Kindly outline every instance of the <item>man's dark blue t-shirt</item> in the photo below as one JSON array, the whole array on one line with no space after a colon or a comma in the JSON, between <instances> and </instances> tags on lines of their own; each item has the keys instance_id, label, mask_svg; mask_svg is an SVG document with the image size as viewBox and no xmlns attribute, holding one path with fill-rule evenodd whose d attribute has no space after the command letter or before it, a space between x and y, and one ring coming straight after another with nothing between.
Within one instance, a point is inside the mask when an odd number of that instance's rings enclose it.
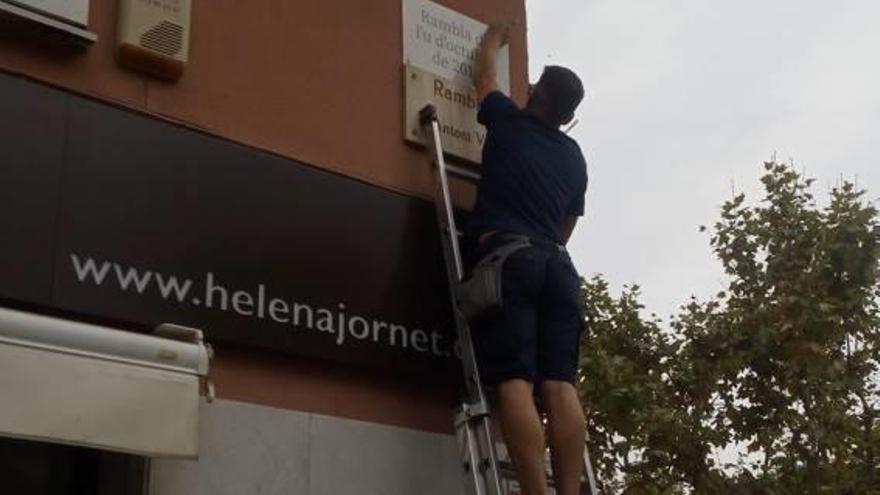
<instances>
[{"instance_id":1,"label":"man's dark blue t-shirt","mask_svg":"<svg viewBox=\"0 0 880 495\"><path fill-rule=\"evenodd\" d=\"M475 238L486 232L497 231L521 234L534 238L562 242L561 226L567 217L583 215L587 178L586 162L577 143L558 129L547 126L520 108L503 93L496 91L483 98L477 120L487 128L487 136L482 155L482 176L476 203L466 229L468 236Z\"/></svg>"}]
</instances>

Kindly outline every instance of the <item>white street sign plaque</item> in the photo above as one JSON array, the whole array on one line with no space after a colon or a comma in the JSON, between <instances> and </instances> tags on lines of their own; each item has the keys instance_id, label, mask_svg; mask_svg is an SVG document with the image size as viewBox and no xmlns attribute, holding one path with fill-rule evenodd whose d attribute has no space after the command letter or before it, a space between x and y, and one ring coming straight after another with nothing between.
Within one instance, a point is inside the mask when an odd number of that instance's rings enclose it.
<instances>
[{"instance_id":1,"label":"white street sign plaque","mask_svg":"<svg viewBox=\"0 0 880 495\"><path fill-rule=\"evenodd\" d=\"M403 62L408 65L417 67L462 85L471 85L473 68L481 38L488 26L485 24L439 4L426 0L402 0L403 22ZM506 94L510 93L509 49L506 45L499 51L498 64L498 78L499 88Z\"/></svg>"}]
</instances>

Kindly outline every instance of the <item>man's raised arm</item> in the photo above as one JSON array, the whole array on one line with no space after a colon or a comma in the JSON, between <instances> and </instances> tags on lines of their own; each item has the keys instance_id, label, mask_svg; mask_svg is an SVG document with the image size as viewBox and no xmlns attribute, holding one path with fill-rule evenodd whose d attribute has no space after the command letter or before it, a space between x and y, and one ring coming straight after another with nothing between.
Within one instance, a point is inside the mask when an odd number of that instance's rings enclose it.
<instances>
[{"instance_id":1,"label":"man's raised arm","mask_svg":"<svg viewBox=\"0 0 880 495\"><path fill-rule=\"evenodd\" d=\"M511 27L511 23L496 23L489 26L481 41L479 52L475 65L474 82L475 88L477 93L478 101L482 102L485 97L492 92L498 90L497 73L497 55L500 48L507 43L509 34Z\"/></svg>"}]
</instances>

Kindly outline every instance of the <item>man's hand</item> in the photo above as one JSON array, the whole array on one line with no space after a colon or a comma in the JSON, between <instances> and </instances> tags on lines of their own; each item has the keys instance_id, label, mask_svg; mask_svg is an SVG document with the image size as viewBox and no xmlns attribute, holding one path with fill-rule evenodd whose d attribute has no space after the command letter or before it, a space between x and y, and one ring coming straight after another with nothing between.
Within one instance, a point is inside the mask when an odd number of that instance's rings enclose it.
<instances>
[{"instance_id":1,"label":"man's hand","mask_svg":"<svg viewBox=\"0 0 880 495\"><path fill-rule=\"evenodd\" d=\"M509 41L509 34L517 23L513 21L505 21L503 22L497 22L490 24L484 36L484 37L493 36L498 36L499 46L505 46Z\"/></svg>"},{"instance_id":2,"label":"man's hand","mask_svg":"<svg viewBox=\"0 0 880 495\"><path fill-rule=\"evenodd\" d=\"M497 53L500 48L508 43L511 30L519 24L512 22L498 22L490 25L483 36L475 66L474 83L477 93L478 101L482 102L485 97L492 92L498 90L497 75Z\"/></svg>"}]
</instances>

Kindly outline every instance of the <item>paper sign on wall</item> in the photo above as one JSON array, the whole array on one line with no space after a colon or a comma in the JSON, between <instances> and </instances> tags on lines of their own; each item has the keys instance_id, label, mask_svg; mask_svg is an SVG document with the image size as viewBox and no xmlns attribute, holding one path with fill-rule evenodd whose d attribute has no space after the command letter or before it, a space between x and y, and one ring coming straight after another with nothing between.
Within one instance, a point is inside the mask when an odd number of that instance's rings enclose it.
<instances>
[{"instance_id":1,"label":"paper sign on wall","mask_svg":"<svg viewBox=\"0 0 880 495\"><path fill-rule=\"evenodd\" d=\"M459 84L466 85L472 84L473 67L481 38L488 26L484 23L478 21L439 4L426 0L402 0L403 18L403 59L404 63L427 71ZM497 62L499 88L506 94L510 94L509 49L505 45L499 52Z\"/></svg>"}]
</instances>

